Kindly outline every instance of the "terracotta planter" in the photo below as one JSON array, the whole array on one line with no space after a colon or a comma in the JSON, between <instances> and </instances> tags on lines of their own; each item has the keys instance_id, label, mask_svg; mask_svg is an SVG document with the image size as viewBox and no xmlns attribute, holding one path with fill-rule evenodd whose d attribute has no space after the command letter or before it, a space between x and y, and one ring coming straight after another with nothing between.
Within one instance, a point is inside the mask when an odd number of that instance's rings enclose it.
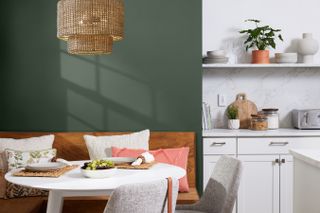
<instances>
[{"instance_id":1,"label":"terracotta planter","mask_svg":"<svg viewBox=\"0 0 320 213\"><path fill-rule=\"evenodd\" d=\"M269 54L269 50L253 50L252 53L252 63L255 64L269 64L270 62Z\"/></svg>"}]
</instances>

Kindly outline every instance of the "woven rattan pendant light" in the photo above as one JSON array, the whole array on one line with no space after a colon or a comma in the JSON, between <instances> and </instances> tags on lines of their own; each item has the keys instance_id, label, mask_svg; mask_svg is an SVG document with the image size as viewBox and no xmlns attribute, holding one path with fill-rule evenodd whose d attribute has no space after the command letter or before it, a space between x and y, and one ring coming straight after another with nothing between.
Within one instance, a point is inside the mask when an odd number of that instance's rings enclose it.
<instances>
[{"instance_id":1,"label":"woven rattan pendant light","mask_svg":"<svg viewBox=\"0 0 320 213\"><path fill-rule=\"evenodd\" d=\"M59 0L57 7L57 37L63 40L67 41L68 52L72 54L88 55L107 54L112 52L113 41L118 41L123 39L124 25L124 5L123 0Z\"/></svg>"}]
</instances>

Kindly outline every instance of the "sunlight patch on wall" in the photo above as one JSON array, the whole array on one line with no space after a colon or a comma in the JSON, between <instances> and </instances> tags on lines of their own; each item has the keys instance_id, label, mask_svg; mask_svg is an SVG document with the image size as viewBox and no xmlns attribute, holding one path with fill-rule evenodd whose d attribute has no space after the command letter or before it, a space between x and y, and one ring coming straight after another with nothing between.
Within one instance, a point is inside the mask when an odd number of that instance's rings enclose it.
<instances>
[{"instance_id":1,"label":"sunlight patch on wall","mask_svg":"<svg viewBox=\"0 0 320 213\"><path fill-rule=\"evenodd\" d=\"M83 88L92 90L96 91L97 88L96 67L93 63L83 59L80 57L76 56L72 56L64 52L60 52L61 73L61 77L66 80L75 84Z\"/></svg>"},{"instance_id":2,"label":"sunlight patch on wall","mask_svg":"<svg viewBox=\"0 0 320 213\"><path fill-rule=\"evenodd\" d=\"M72 116L68 115L70 116L67 116L67 130L70 131L95 131L95 129L87 125L83 122L77 119Z\"/></svg>"},{"instance_id":3,"label":"sunlight patch on wall","mask_svg":"<svg viewBox=\"0 0 320 213\"><path fill-rule=\"evenodd\" d=\"M67 91L67 105L68 113L70 114L88 126L89 126L95 129L99 130L104 128L103 115L103 107L102 105L91 100L84 96L79 94L69 89Z\"/></svg>"},{"instance_id":4,"label":"sunlight patch on wall","mask_svg":"<svg viewBox=\"0 0 320 213\"><path fill-rule=\"evenodd\" d=\"M105 116L107 118L105 118L107 122L107 127L112 127L112 129L116 130L123 129L132 130L133 125L136 129L137 130L147 128L143 123L136 119L132 118L126 114L123 114L114 110L110 109L107 109L107 112Z\"/></svg>"},{"instance_id":5,"label":"sunlight patch on wall","mask_svg":"<svg viewBox=\"0 0 320 213\"><path fill-rule=\"evenodd\" d=\"M99 72L99 79L100 91L101 95L113 101L141 114L148 116L152 116L152 108L151 110L152 103L150 87L143 83L138 81L122 75L118 73L111 72L106 69L100 69L103 70Z\"/></svg>"}]
</instances>

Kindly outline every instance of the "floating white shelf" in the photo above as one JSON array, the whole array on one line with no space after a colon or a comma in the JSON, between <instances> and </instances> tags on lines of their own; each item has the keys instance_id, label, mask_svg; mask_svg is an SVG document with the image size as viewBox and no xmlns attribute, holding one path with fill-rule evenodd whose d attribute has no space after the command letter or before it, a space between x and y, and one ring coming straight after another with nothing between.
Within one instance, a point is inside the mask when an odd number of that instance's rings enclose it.
<instances>
[{"instance_id":1,"label":"floating white shelf","mask_svg":"<svg viewBox=\"0 0 320 213\"><path fill-rule=\"evenodd\" d=\"M275 64L203 64L202 67L206 69L223 68L320 68L320 64L298 64L300 63L292 64L277 64L273 63Z\"/></svg>"}]
</instances>

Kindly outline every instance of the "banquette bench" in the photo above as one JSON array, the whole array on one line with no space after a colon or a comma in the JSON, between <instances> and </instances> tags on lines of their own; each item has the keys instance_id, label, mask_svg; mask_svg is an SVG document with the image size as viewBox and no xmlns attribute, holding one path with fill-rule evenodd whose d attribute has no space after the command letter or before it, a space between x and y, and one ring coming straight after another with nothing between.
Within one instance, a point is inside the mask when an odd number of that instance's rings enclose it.
<instances>
[{"instance_id":1,"label":"banquette bench","mask_svg":"<svg viewBox=\"0 0 320 213\"><path fill-rule=\"evenodd\" d=\"M196 186L195 145L195 139L196 137L194 132L151 132L150 137L150 150L163 148L189 147L190 149L188 160L188 166L187 173L190 190L188 193L179 193L177 203L182 204L188 204L196 202L199 198ZM68 160L85 160L89 159L89 156L83 137L86 134L98 136L107 135L114 135L125 134L125 132L56 132L52 133L48 132L0 132L0 138L22 138L33 137L50 134L55 134L54 146L58 151L58 157ZM27 198L4 199L0 199L0 213L14 212L15 213L34 213L45 212L46 206L46 197L25 197ZM107 202L108 198L107 196L103 196L99 197L79 197L65 198L63 210L64 213L89 213L102 212Z\"/></svg>"}]
</instances>

